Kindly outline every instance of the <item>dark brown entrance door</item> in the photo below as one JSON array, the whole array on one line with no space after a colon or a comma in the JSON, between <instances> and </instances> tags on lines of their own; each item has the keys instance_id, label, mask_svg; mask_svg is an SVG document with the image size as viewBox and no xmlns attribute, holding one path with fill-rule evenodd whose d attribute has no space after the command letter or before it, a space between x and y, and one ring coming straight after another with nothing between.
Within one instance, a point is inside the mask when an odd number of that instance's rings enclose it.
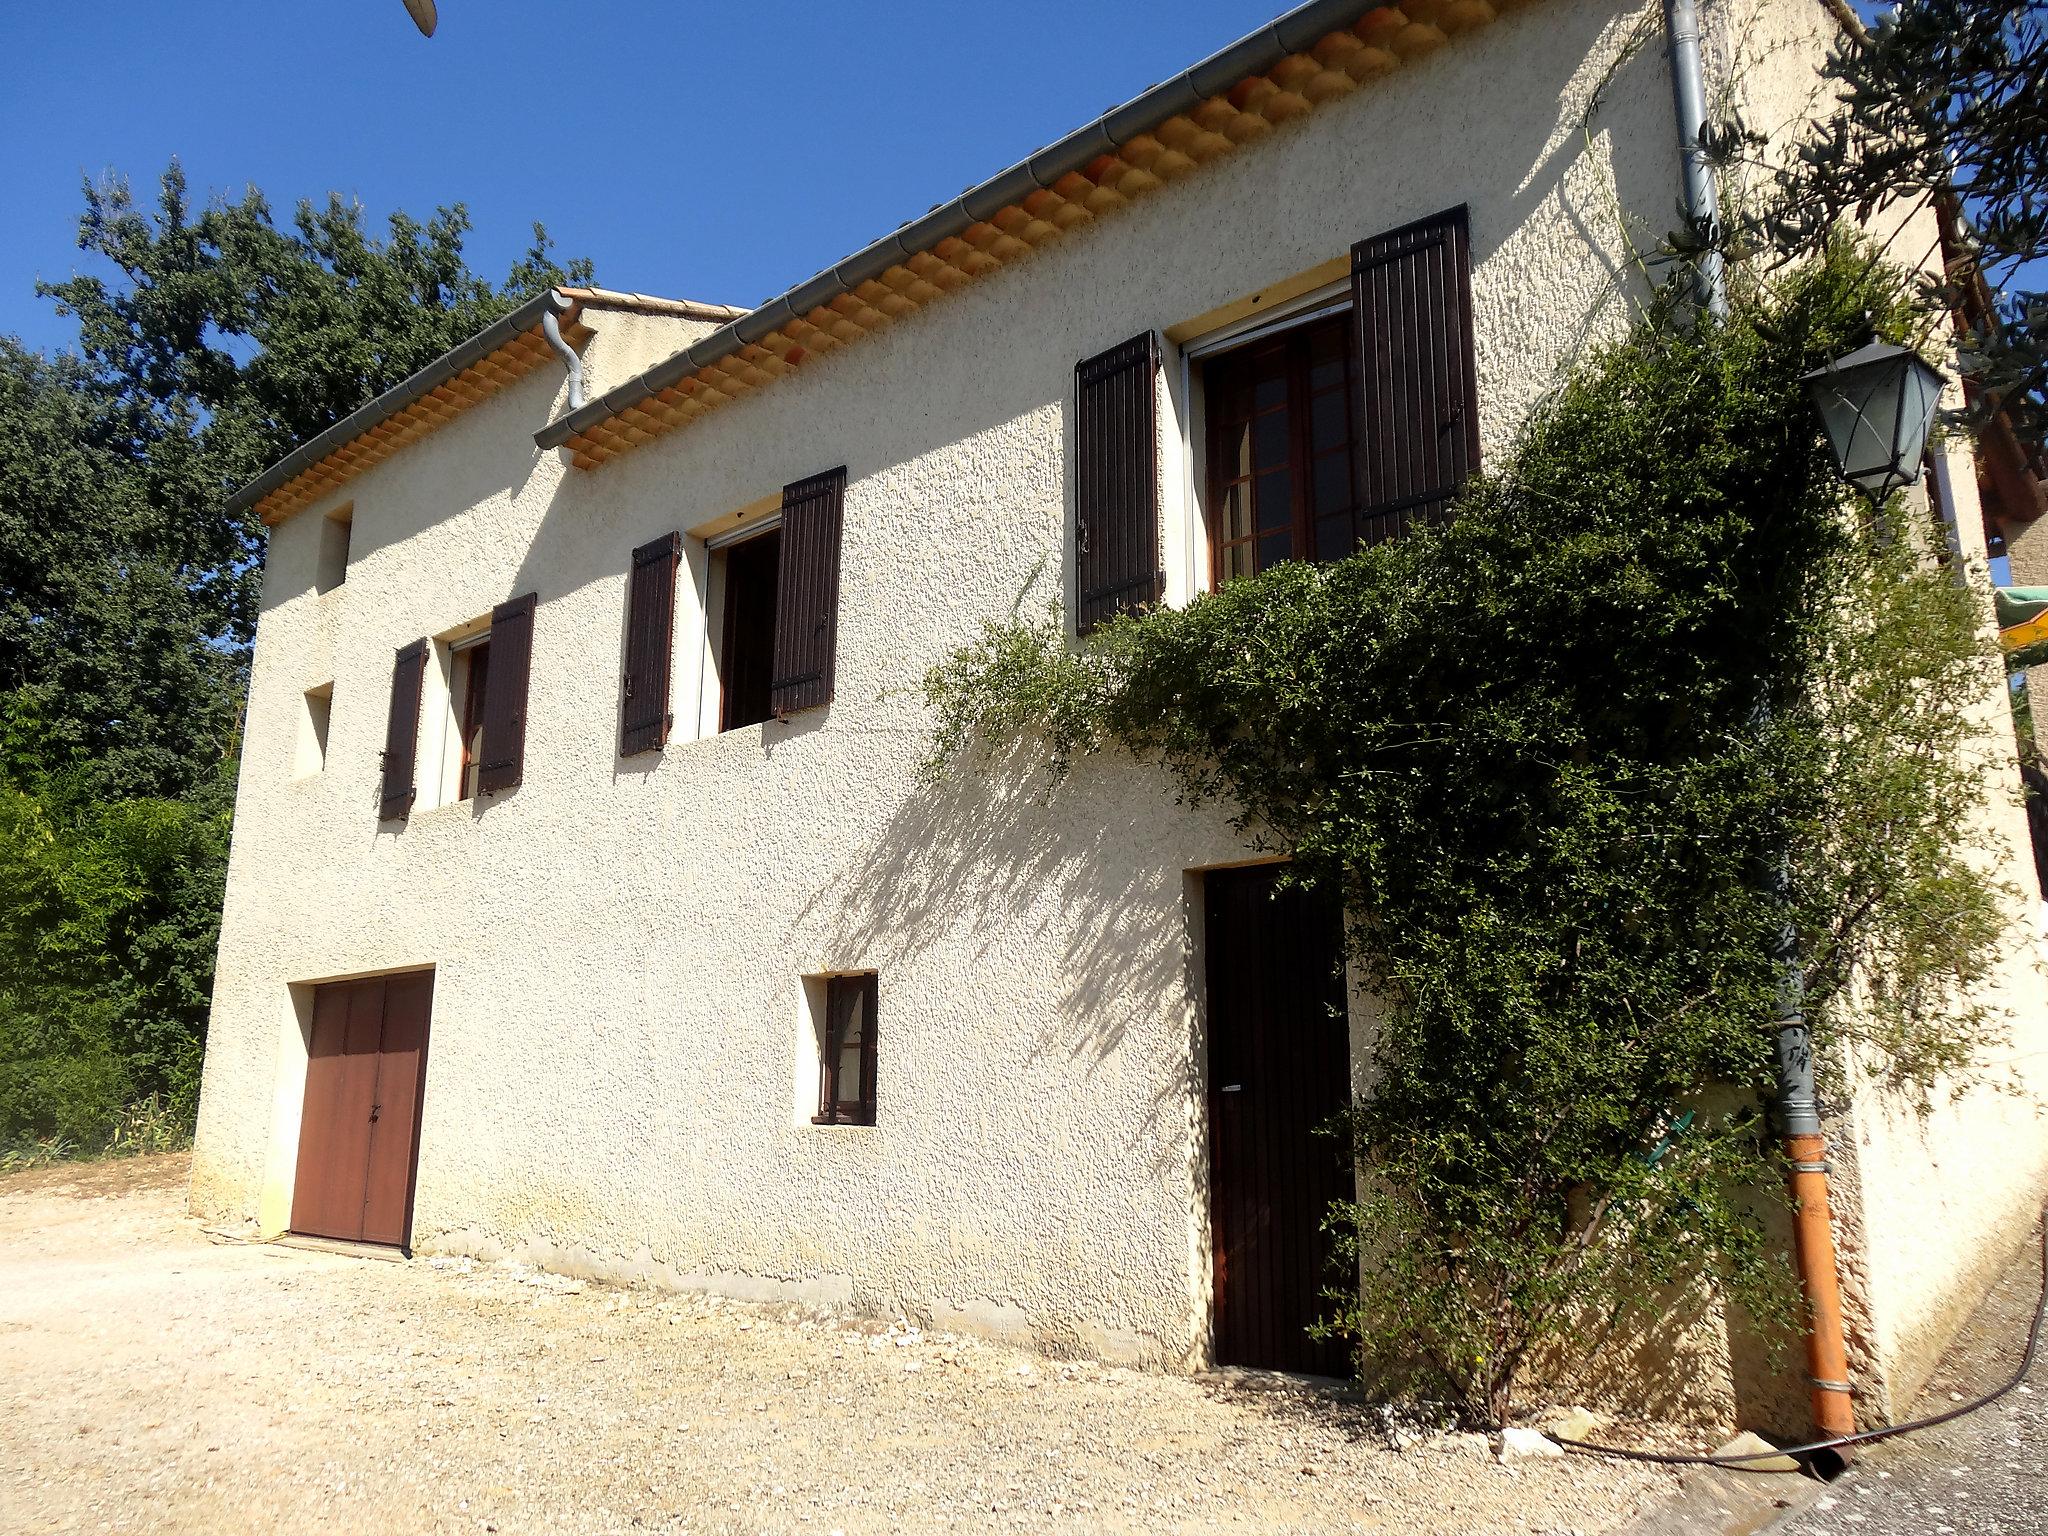
<instances>
[{"instance_id":1,"label":"dark brown entrance door","mask_svg":"<svg viewBox=\"0 0 2048 1536\"><path fill-rule=\"evenodd\" d=\"M1339 1139L1315 1133L1348 1103L1350 1058L1341 957L1341 917L1336 903L1278 883L1276 867L1210 872L1204 879L1209 1042L1209 1095L1215 1356L1218 1363L1334 1375L1347 1369L1343 1345L1311 1339L1305 1330L1324 1310L1320 1292L1335 1279L1322 1224L1333 1201L1351 1196L1355 1185Z\"/></svg>"},{"instance_id":2,"label":"dark brown entrance door","mask_svg":"<svg viewBox=\"0 0 2048 1536\"><path fill-rule=\"evenodd\" d=\"M299 1233L405 1247L409 1238L433 972L419 972L316 987L291 1225Z\"/></svg>"}]
</instances>

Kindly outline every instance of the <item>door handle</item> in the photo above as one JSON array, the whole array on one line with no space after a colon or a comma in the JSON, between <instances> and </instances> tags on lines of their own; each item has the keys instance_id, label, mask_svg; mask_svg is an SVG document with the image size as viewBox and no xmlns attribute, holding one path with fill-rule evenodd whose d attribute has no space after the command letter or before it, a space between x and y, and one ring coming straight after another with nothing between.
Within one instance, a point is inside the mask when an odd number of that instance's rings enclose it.
<instances>
[{"instance_id":1,"label":"door handle","mask_svg":"<svg viewBox=\"0 0 2048 1536\"><path fill-rule=\"evenodd\" d=\"M1243 1085L1240 1083L1233 1083L1229 1084L1221 1085L1218 1091L1222 1093L1238 1093L1243 1091Z\"/></svg>"}]
</instances>

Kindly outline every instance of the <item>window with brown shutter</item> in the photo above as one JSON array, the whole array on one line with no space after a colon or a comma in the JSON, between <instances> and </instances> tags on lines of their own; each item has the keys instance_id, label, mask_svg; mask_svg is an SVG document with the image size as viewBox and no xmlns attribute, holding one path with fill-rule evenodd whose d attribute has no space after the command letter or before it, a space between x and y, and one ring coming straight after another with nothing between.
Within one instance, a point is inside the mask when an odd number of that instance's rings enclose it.
<instances>
[{"instance_id":1,"label":"window with brown shutter","mask_svg":"<svg viewBox=\"0 0 2048 1536\"><path fill-rule=\"evenodd\" d=\"M629 584L625 663L622 678L620 753L626 756L662 749L674 722L669 708L676 578L680 555L680 534L671 532L634 550Z\"/></svg>"},{"instance_id":2,"label":"window with brown shutter","mask_svg":"<svg viewBox=\"0 0 2048 1536\"><path fill-rule=\"evenodd\" d=\"M396 650L385 746L382 755L380 798L380 819L389 820L407 816L416 797L415 763L424 673L429 646L424 637Z\"/></svg>"},{"instance_id":3,"label":"window with brown shutter","mask_svg":"<svg viewBox=\"0 0 2048 1536\"><path fill-rule=\"evenodd\" d=\"M787 486L783 491L774 622L773 666L769 707L779 717L829 703L834 695L841 544L846 471L843 467Z\"/></svg>"},{"instance_id":4,"label":"window with brown shutter","mask_svg":"<svg viewBox=\"0 0 2048 1536\"><path fill-rule=\"evenodd\" d=\"M488 668L483 690L482 747L474 785L478 794L494 794L516 787L522 780L532 637L537 594L529 594L498 605L491 615Z\"/></svg>"},{"instance_id":5,"label":"window with brown shutter","mask_svg":"<svg viewBox=\"0 0 2048 1536\"><path fill-rule=\"evenodd\" d=\"M1149 331L1077 365L1075 437L1075 538L1074 555L1077 631L1086 634L1114 615L1156 603L1163 594L1158 486L1156 380L1159 361L1157 334Z\"/></svg>"},{"instance_id":6,"label":"window with brown shutter","mask_svg":"<svg viewBox=\"0 0 2048 1536\"><path fill-rule=\"evenodd\" d=\"M875 973L825 976L823 1028L820 1035L820 1092L815 1124L870 1125L875 1124L876 1012L879 985Z\"/></svg>"},{"instance_id":7,"label":"window with brown shutter","mask_svg":"<svg viewBox=\"0 0 2048 1536\"><path fill-rule=\"evenodd\" d=\"M1444 517L1465 479L1480 463L1467 208L1462 206L1355 245L1352 255L1352 290L1360 384L1357 421L1358 519L1360 537L1367 541L1397 535L1416 522Z\"/></svg>"},{"instance_id":8,"label":"window with brown shutter","mask_svg":"<svg viewBox=\"0 0 2048 1536\"><path fill-rule=\"evenodd\" d=\"M1254 573L1283 560L1331 560L1445 514L1479 457L1466 213L1461 207L1354 246L1349 298L1259 328L1240 342L1215 343L1201 370L1207 444L1205 493L1214 585Z\"/></svg>"}]
</instances>

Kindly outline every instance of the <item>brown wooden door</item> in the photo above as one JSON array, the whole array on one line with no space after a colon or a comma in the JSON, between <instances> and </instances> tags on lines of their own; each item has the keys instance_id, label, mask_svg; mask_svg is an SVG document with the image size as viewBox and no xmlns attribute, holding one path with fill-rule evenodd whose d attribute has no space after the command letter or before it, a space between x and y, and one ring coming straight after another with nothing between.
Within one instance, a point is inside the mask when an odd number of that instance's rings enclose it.
<instances>
[{"instance_id":1,"label":"brown wooden door","mask_svg":"<svg viewBox=\"0 0 2048 1536\"><path fill-rule=\"evenodd\" d=\"M429 971L316 987L292 1216L294 1232L398 1246L408 1245L433 976Z\"/></svg>"},{"instance_id":2,"label":"brown wooden door","mask_svg":"<svg viewBox=\"0 0 2048 1536\"><path fill-rule=\"evenodd\" d=\"M1336 1279L1322 1225L1333 1201L1353 1196L1353 1177L1340 1140L1317 1131L1347 1106L1350 1060L1341 957L1341 919L1336 903L1278 884L1275 867L1210 872L1205 878L1208 1013L1211 1211L1214 1276L1214 1347L1217 1363L1337 1376L1347 1370L1343 1345L1310 1339L1306 1328L1326 1310L1320 1292Z\"/></svg>"}]
</instances>

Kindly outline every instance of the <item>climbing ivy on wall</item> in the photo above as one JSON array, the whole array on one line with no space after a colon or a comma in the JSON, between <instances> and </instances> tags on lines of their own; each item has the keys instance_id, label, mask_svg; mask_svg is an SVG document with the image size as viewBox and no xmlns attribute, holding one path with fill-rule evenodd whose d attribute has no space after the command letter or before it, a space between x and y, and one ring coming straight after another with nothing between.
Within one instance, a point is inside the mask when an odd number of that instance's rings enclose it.
<instances>
[{"instance_id":1,"label":"climbing ivy on wall","mask_svg":"<svg viewBox=\"0 0 2048 1536\"><path fill-rule=\"evenodd\" d=\"M1800 391L1799 375L1905 315L1898 283L1856 250L1843 246L1770 286L1747 290L1725 326L1675 327L1653 317L1582 361L1445 525L1326 564L1285 563L1186 605L1117 621L1076 647L1055 609L996 621L925 677L934 778L983 753L1035 753L1056 784L1093 753L1122 752L1158 763L1182 801L1219 803L1250 846L1291 855L1293 878L1343 893L1350 951L1383 1008L1369 1064L1375 1087L1348 1126L1369 1193L1331 1213L1363 1285L1333 1282L1327 1327L1349 1338L1372 1385L1458 1401L1498 1423L1533 1360L1581 1364L1678 1282L1771 1316L1787 1294L1765 1222L1781 1178L1760 1109L1772 1083L1772 935L1788 915L1796 927L1822 1047L1912 1096L1934 1095L1971 1068L2000 1026L1974 999L2002 939L2001 890L1981 873L1983 788L1965 749L1993 671L1972 593L1932 559L1900 500L1876 523L1845 496ZM1775 895L1764 872L1788 849L1791 890Z\"/></svg>"}]
</instances>

